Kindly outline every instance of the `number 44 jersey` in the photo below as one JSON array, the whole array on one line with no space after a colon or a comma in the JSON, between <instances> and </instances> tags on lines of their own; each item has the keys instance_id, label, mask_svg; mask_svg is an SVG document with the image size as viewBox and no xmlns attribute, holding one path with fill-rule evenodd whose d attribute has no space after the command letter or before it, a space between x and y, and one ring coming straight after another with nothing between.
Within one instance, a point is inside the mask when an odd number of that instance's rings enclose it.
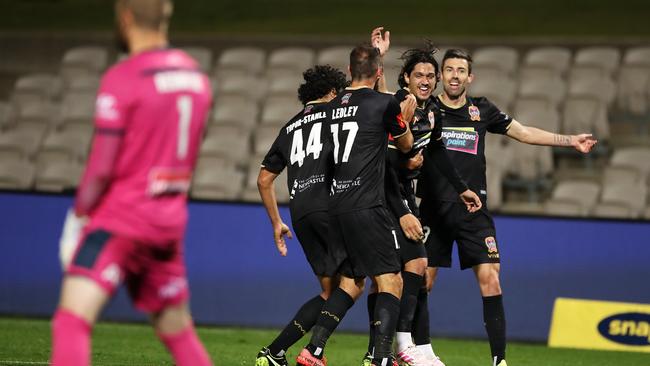
<instances>
[{"instance_id":1,"label":"number 44 jersey","mask_svg":"<svg viewBox=\"0 0 650 366\"><path fill-rule=\"evenodd\" d=\"M330 109L328 132L332 141L334 169L332 191L329 208L331 214L337 214L384 205L384 177L389 133L397 139L409 130L401 117L400 105L392 95L380 93L365 87L360 88L347 88L328 104Z\"/></svg>"},{"instance_id":2,"label":"number 44 jersey","mask_svg":"<svg viewBox=\"0 0 650 366\"><path fill-rule=\"evenodd\" d=\"M103 77L96 101L95 122L95 135L85 174L77 193L77 207L99 200L92 206L87 204L90 217L89 228L100 228L137 240L157 242L181 239L184 233L187 220L187 195L212 97L209 80L200 70L196 62L184 52L176 49L157 49L139 53L113 66ZM98 176L108 180L106 191L101 193L95 183Z\"/></svg>"},{"instance_id":3,"label":"number 44 jersey","mask_svg":"<svg viewBox=\"0 0 650 366\"><path fill-rule=\"evenodd\" d=\"M262 162L262 168L279 175L286 166L287 170L287 185L290 195L290 208L292 220L295 221L310 213L320 211L326 211L331 180L331 144L328 140L327 119L329 112L326 103L310 102L281 129L276 139Z\"/></svg>"}]
</instances>

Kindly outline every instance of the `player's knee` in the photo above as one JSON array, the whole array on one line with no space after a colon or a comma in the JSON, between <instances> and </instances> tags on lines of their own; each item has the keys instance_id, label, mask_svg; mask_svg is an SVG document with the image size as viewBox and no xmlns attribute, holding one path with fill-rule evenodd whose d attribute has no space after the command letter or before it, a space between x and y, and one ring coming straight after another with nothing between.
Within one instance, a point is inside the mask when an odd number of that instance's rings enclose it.
<instances>
[{"instance_id":1,"label":"player's knee","mask_svg":"<svg viewBox=\"0 0 650 366\"><path fill-rule=\"evenodd\" d=\"M500 281L498 271L490 271L479 278L479 283L481 290L483 296L493 296L501 294L502 292L500 285Z\"/></svg>"},{"instance_id":2,"label":"player's knee","mask_svg":"<svg viewBox=\"0 0 650 366\"><path fill-rule=\"evenodd\" d=\"M180 332L192 324L192 321L187 304L181 304L179 305L167 307L162 310L151 315L151 322L158 333L163 334L170 334Z\"/></svg>"},{"instance_id":3,"label":"player's knee","mask_svg":"<svg viewBox=\"0 0 650 366\"><path fill-rule=\"evenodd\" d=\"M425 258L419 258L411 260L405 264L404 269L406 271L417 274L417 275L424 276L427 268L427 259Z\"/></svg>"}]
</instances>

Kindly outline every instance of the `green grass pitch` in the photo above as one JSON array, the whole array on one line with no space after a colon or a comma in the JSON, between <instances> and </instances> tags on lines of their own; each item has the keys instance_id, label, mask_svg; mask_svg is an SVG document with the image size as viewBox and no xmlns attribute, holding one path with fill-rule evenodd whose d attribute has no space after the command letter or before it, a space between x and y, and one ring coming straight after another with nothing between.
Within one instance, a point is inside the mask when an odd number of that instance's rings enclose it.
<instances>
[{"instance_id":1,"label":"green grass pitch","mask_svg":"<svg viewBox=\"0 0 650 366\"><path fill-rule=\"evenodd\" d=\"M157 340L151 328L143 324L99 323L93 332L93 366L122 365L129 366L172 365L172 361L165 350ZM559 349L551 349L539 344L511 343L508 348L508 363L512 366L639 366L650 365L650 354ZM0 318L0 365L47 365L50 345L49 321L40 319ZM217 366L254 365L254 357L260 347L269 343L278 330L265 330L209 327L199 327L199 334ZM433 338L433 344L448 366L490 366L488 345L485 341L443 339ZM335 333L330 340L326 352L331 366L357 366L365 350L367 339L363 334ZM288 357L292 365L299 348L306 342L301 342L289 351Z\"/></svg>"}]
</instances>

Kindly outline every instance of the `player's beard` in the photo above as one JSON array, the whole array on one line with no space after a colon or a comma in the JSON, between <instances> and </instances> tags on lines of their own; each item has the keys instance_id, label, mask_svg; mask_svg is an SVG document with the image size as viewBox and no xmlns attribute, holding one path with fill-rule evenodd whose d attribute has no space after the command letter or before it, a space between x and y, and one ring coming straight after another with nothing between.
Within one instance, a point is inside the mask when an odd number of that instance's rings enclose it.
<instances>
[{"instance_id":1,"label":"player's beard","mask_svg":"<svg viewBox=\"0 0 650 366\"><path fill-rule=\"evenodd\" d=\"M464 85L459 87L455 92L451 91L445 84L444 89L444 91L448 98L452 100L454 100L458 99L463 95L465 94L466 89Z\"/></svg>"}]
</instances>

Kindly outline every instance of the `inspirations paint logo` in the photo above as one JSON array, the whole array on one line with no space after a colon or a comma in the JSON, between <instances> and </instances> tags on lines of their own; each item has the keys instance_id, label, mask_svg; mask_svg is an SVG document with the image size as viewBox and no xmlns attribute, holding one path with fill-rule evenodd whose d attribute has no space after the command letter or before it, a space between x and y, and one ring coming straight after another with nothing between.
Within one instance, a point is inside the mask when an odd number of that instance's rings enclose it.
<instances>
[{"instance_id":1,"label":"inspirations paint logo","mask_svg":"<svg viewBox=\"0 0 650 366\"><path fill-rule=\"evenodd\" d=\"M477 132L473 128L445 127L442 132L443 141L446 146L447 150L459 151L462 152L476 155L478 150L479 136Z\"/></svg>"},{"instance_id":2,"label":"inspirations paint logo","mask_svg":"<svg viewBox=\"0 0 650 366\"><path fill-rule=\"evenodd\" d=\"M620 313L608 317L599 322L597 327L600 334L608 340L621 344L632 346L646 346L650 345L650 313Z\"/></svg>"}]
</instances>

